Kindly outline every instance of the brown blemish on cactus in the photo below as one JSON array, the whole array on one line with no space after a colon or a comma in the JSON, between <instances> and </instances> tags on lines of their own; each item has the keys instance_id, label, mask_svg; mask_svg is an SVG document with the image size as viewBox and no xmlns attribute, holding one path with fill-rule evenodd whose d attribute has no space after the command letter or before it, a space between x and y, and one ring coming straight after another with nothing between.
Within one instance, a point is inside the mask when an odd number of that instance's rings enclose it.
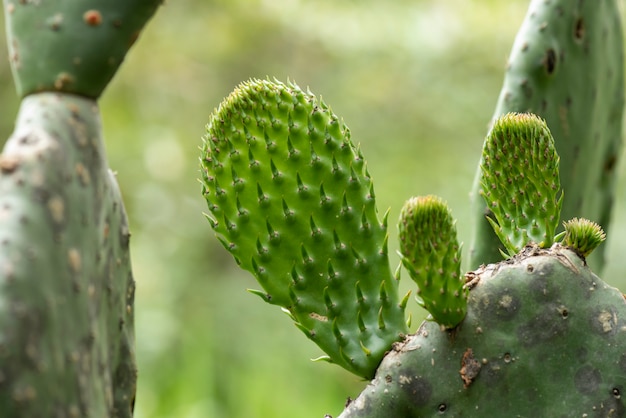
<instances>
[{"instance_id":1,"label":"brown blemish on cactus","mask_svg":"<svg viewBox=\"0 0 626 418\"><path fill-rule=\"evenodd\" d=\"M581 41L584 37L585 35L585 28L584 19L581 17L575 21L574 32L574 37L577 41Z\"/></svg>"},{"instance_id":2,"label":"brown blemish on cactus","mask_svg":"<svg viewBox=\"0 0 626 418\"><path fill-rule=\"evenodd\" d=\"M609 334L614 334L617 330L617 316L612 308L607 309L603 309L596 313L593 320L592 328L597 332L604 335Z\"/></svg>"},{"instance_id":3,"label":"brown blemish on cactus","mask_svg":"<svg viewBox=\"0 0 626 418\"><path fill-rule=\"evenodd\" d=\"M65 207L64 202L62 198L58 196L52 196L48 201L48 208L50 212L52 218L54 222L58 224L63 222L64 218Z\"/></svg>"},{"instance_id":4,"label":"brown blemish on cactus","mask_svg":"<svg viewBox=\"0 0 626 418\"><path fill-rule=\"evenodd\" d=\"M97 10L89 10L84 13L83 18L84 21L87 25L92 26L99 26L102 22L102 17L101 13Z\"/></svg>"},{"instance_id":5,"label":"brown blemish on cactus","mask_svg":"<svg viewBox=\"0 0 626 418\"><path fill-rule=\"evenodd\" d=\"M75 169L76 173L78 176L81 182L84 186L88 186L90 184L91 180L89 171L87 170L83 164L79 162L79 163L76 164Z\"/></svg>"},{"instance_id":6,"label":"brown blemish on cactus","mask_svg":"<svg viewBox=\"0 0 626 418\"><path fill-rule=\"evenodd\" d=\"M555 50L551 48L546 51L543 61L543 64L546 71L548 75L549 75L553 74L556 68L557 60L557 56Z\"/></svg>"},{"instance_id":7,"label":"brown blemish on cactus","mask_svg":"<svg viewBox=\"0 0 626 418\"><path fill-rule=\"evenodd\" d=\"M71 270L75 273L79 273L81 270L82 265L81 258L80 254L78 250L74 248L72 248L68 250L68 260Z\"/></svg>"},{"instance_id":8,"label":"brown blemish on cactus","mask_svg":"<svg viewBox=\"0 0 626 418\"><path fill-rule=\"evenodd\" d=\"M309 314L310 319L311 318L322 322L328 322L328 317L324 316L314 312L313 312Z\"/></svg>"},{"instance_id":9,"label":"brown blemish on cactus","mask_svg":"<svg viewBox=\"0 0 626 418\"><path fill-rule=\"evenodd\" d=\"M60 73L59 73L55 79L54 84L55 89L60 90L62 90L73 83L74 82L74 78L71 74L64 72Z\"/></svg>"},{"instance_id":10,"label":"brown blemish on cactus","mask_svg":"<svg viewBox=\"0 0 626 418\"><path fill-rule=\"evenodd\" d=\"M15 171L19 165L19 160L15 157L10 156L0 155L0 171L5 174L9 174Z\"/></svg>"},{"instance_id":11,"label":"brown blemish on cactus","mask_svg":"<svg viewBox=\"0 0 626 418\"><path fill-rule=\"evenodd\" d=\"M480 362L474 358L473 350L469 347L463 354L461 362L461 368L459 372L464 383L464 388L467 389L478 375L480 371L482 366Z\"/></svg>"}]
</instances>

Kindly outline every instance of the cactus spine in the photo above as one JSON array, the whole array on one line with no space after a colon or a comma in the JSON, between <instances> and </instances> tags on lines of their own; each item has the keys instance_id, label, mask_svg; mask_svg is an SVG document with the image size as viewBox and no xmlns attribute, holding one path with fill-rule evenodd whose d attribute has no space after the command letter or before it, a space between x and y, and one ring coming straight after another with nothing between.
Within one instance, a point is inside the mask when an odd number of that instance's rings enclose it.
<instances>
[{"instance_id":1,"label":"cactus spine","mask_svg":"<svg viewBox=\"0 0 626 418\"><path fill-rule=\"evenodd\" d=\"M130 265L128 224L117 182L107 164L98 107L96 101L122 60L133 38L156 9L159 1L16 2L4 0L11 62L19 95L23 98L14 131L0 156L0 240L3 248L0 259L0 408L4 417L132 417L137 375L134 353L133 305L135 286Z\"/></svg>"},{"instance_id":2,"label":"cactus spine","mask_svg":"<svg viewBox=\"0 0 626 418\"><path fill-rule=\"evenodd\" d=\"M618 2L614 0L589 1L559 0L548 1L533 0L513 46L500 95L494 115L494 120L508 112L532 112L545 119L552 133L560 159L560 173L563 192L563 218L569 219L579 215L595 221L607 229L609 225L616 175L616 164L622 142L622 119L624 99L623 39ZM481 264L499 260L501 244L486 219L489 210L480 197L481 179L478 175L473 191L473 206L475 232L470 247L470 268L475 268ZM598 270L602 268L602 249L592 253L590 263Z\"/></svg>"}]
</instances>

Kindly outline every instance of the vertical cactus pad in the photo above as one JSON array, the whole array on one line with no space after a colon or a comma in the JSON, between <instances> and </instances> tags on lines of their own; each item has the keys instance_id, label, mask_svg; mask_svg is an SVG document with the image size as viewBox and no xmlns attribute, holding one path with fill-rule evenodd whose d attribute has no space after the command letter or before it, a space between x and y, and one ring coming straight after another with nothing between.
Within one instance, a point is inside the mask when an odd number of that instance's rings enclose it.
<instances>
[{"instance_id":1,"label":"vertical cactus pad","mask_svg":"<svg viewBox=\"0 0 626 418\"><path fill-rule=\"evenodd\" d=\"M113 76L145 24L155 12L162 0L54 0L32 1L4 0L10 60L18 93L22 97L28 94L44 91L62 91L97 99Z\"/></svg>"},{"instance_id":2,"label":"vertical cactus pad","mask_svg":"<svg viewBox=\"0 0 626 418\"><path fill-rule=\"evenodd\" d=\"M568 219L579 216L596 221L606 229L609 227L618 172L617 168L623 142L624 76L624 39L621 20L624 14L619 0L531 0L526 16L517 34L507 65L503 84L494 114L494 120L510 112L534 113L546 121L555 140L556 147L561 159L560 181L564 193L561 218ZM472 193L475 233L470 246L470 269L499 260L498 250L501 244L484 217L489 210L479 195L482 180L478 174ZM603 266L603 250L592 253L590 262L598 272Z\"/></svg>"},{"instance_id":3,"label":"vertical cactus pad","mask_svg":"<svg viewBox=\"0 0 626 418\"><path fill-rule=\"evenodd\" d=\"M134 351L133 301L135 285L130 266L128 225L117 183L106 163L98 109L93 100L67 95L41 93L28 96L22 103L15 130L0 156L0 333L0 416L16 418L47 417L105 417L130 418L132 414L137 378Z\"/></svg>"},{"instance_id":4,"label":"vertical cactus pad","mask_svg":"<svg viewBox=\"0 0 626 418\"><path fill-rule=\"evenodd\" d=\"M510 113L503 116L496 121L484 144L481 166L482 180L482 194L495 219L488 219L511 257L529 243L534 243L542 247L550 246L553 242L556 228L559 222L562 199L559 176L559 157L556 152L552 136L544 121L535 115Z\"/></svg>"},{"instance_id":5,"label":"vertical cactus pad","mask_svg":"<svg viewBox=\"0 0 626 418\"><path fill-rule=\"evenodd\" d=\"M299 328L328 354L328 359L360 376L371 377L385 352L406 332L404 309L398 299L397 282L390 270L387 251L387 219L378 220L373 185L361 153L351 142L349 130L323 102L292 84L254 80L240 85L220 106L210 120L202 149L201 164L203 191L210 212L208 217L218 237L242 268L253 273L264 291L255 291L267 302L281 306L291 315Z\"/></svg>"},{"instance_id":6,"label":"vertical cactus pad","mask_svg":"<svg viewBox=\"0 0 626 418\"><path fill-rule=\"evenodd\" d=\"M436 196L415 197L407 201L402 209L398 226L402 261L412 278L418 286L418 293L422 305L432 316L435 321L446 328L454 328L466 314L467 292L463 287L464 281L460 274L461 253L457 238L455 223L450 210L445 202Z\"/></svg>"},{"instance_id":7,"label":"vertical cactus pad","mask_svg":"<svg viewBox=\"0 0 626 418\"><path fill-rule=\"evenodd\" d=\"M468 275L470 291L466 318L452 331L443 331L433 322L424 322L416 334L397 344L381 364L375 378L356 400L350 403L340 418L366 417L371 418L401 417L409 418L443 416L477 418L494 417L623 417L626 413L626 302L620 291L609 286L589 270L583 259L573 252L557 244L549 249L529 247L512 259L484 267Z\"/></svg>"}]
</instances>

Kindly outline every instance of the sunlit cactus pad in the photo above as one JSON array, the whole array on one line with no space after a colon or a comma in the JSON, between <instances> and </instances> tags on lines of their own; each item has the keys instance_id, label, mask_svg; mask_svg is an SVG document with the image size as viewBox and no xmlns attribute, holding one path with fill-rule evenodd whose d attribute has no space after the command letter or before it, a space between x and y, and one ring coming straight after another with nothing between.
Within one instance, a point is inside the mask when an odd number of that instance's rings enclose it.
<instances>
[{"instance_id":1,"label":"sunlit cactus pad","mask_svg":"<svg viewBox=\"0 0 626 418\"><path fill-rule=\"evenodd\" d=\"M454 331L442 331L436 323L424 322L418 332L402 343L397 343L378 369L376 377L357 399L346 408L341 417L428 417L435 416L468 417L622 417L626 415L624 402L626 387L626 303L622 294L593 274L579 255L556 244L548 250L529 246L512 259L484 267L468 275L470 291L467 316Z\"/></svg>"},{"instance_id":2,"label":"sunlit cactus pad","mask_svg":"<svg viewBox=\"0 0 626 418\"><path fill-rule=\"evenodd\" d=\"M220 106L211 119L204 140L201 162L203 193L210 211L209 219L221 242L243 268L254 274L263 291L253 291L267 302L281 306L291 315L299 328L328 354L327 359L362 377L371 378L384 353L407 331L403 307L398 299L397 282L390 270L387 252L387 220L378 218L373 186L361 152L351 142L349 130L324 102L294 85L264 80L253 80L239 86Z\"/></svg>"}]
</instances>

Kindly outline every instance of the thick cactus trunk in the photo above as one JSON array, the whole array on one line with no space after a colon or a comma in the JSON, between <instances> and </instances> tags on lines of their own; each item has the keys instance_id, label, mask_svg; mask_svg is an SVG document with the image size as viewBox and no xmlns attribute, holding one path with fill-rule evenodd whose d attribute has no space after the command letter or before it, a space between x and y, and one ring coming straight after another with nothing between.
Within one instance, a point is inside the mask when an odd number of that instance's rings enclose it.
<instances>
[{"instance_id":1,"label":"thick cactus trunk","mask_svg":"<svg viewBox=\"0 0 626 418\"><path fill-rule=\"evenodd\" d=\"M626 301L618 290L609 286L591 272L581 257L557 245L547 251L530 246L513 259L490 265L467 275L470 288L467 316L455 330L443 331L435 322L424 322L416 334L395 345L379 367L375 378L362 393L342 414L341 418L364 417L372 418L449 416L454 417L552 417L573 416L626 417L623 394L626 390Z\"/></svg>"},{"instance_id":2,"label":"thick cactus trunk","mask_svg":"<svg viewBox=\"0 0 626 418\"><path fill-rule=\"evenodd\" d=\"M2 343L0 354L0 411L12 417L78 416L85 417L131 417L136 383L136 369L134 357L133 312L134 283L130 267L128 225L117 183L106 163L97 106L93 100L52 93L40 93L23 100L15 130L0 157L0 240L3 249L0 253L0 335Z\"/></svg>"},{"instance_id":3,"label":"thick cactus trunk","mask_svg":"<svg viewBox=\"0 0 626 418\"><path fill-rule=\"evenodd\" d=\"M153 14L161 0L19 1L4 0L11 62L18 92L23 99L14 132L0 155L0 338L0 415L15 418L64 417L132 417L137 376L134 352L133 304L135 287L130 264L128 223L116 181L107 164L98 107L96 102L148 18Z\"/></svg>"},{"instance_id":4,"label":"thick cactus trunk","mask_svg":"<svg viewBox=\"0 0 626 418\"><path fill-rule=\"evenodd\" d=\"M563 219L582 216L598 223L608 231L616 177L616 164L622 144L622 119L624 99L623 39L620 15L616 0L533 0L513 46L503 85L493 119L510 112L532 112L545 119L552 132L561 161L560 174L563 191ZM486 219L488 210L480 195L480 175L473 188L473 212L475 231L470 250L470 268L473 269L484 263L495 262L501 259L499 249L503 247ZM604 264L602 246L588 261L599 272Z\"/></svg>"}]
</instances>

